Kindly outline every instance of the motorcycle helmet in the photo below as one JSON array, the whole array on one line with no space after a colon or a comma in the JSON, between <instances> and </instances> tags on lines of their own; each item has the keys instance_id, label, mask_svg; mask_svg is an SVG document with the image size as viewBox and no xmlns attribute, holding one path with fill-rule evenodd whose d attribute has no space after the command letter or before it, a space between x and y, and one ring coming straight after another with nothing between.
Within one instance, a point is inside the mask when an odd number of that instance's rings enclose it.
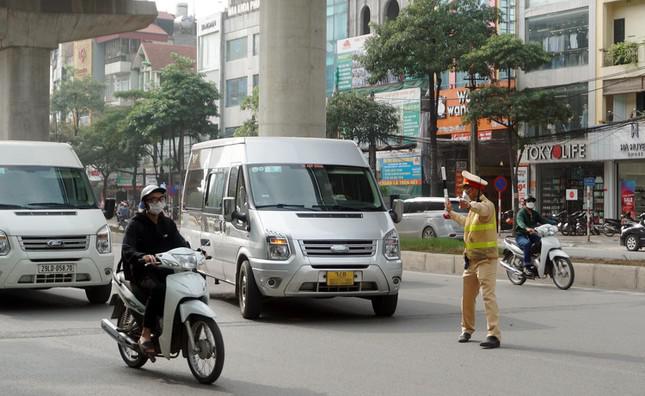
<instances>
[{"instance_id":1,"label":"motorcycle helmet","mask_svg":"<svg viewBox=\"0 0 645 396\"><path fill-rule=\"evenodd\" d=\"M140 197L140 202L144 203L147 196L155 192L161 192L162 194L166 194L166 189L162 187L160 187L156 185L149 185L145 187L142 189Z\"/></svg>"}]
</instances>

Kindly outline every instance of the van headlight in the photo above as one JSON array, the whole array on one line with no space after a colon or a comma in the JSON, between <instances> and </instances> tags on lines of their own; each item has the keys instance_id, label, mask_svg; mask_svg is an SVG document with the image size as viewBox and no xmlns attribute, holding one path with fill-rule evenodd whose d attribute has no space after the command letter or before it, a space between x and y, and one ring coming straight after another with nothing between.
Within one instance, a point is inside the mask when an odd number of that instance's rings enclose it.
<instances>
[{"instance_id":1,"label":"van headlight","mask_svg":"<svg viewBox=\"0 0 645 396\"><path fill-rule=\"evenodd\" d=\"M389 260L396 260L400 259L400 242L398 234L396 230L397 229L393 229L387 233L384 238L384 246L383 253L385 257Z\"/></svg>"},{"instance_id":2,"label":"van headlight","mask_svg":"<svg viewBox=\"0 0 645 396\"><path fill-rule=\"evenodd\" d=\"M107 224L100 228L97 232L96 237L96 248L99 253L104 254L111 253L111 237L110 230Z\"/></svg>"},{"instance_id":3,"label":"van headlight","mask_svg":"<svg viewBox=\"0 0 645 396\"><path fill-rule=\"evenodd\" d=\"M0 256L6 256L10 252L11 248L8 237L6 233L2 231L0 231Z\"/></svg>"},{"instance_id":4,"label":"van headlight","mask_svg":"<svg viewBox=\"0 0 645 396\"><path fill-rule=\"evenodd\" d=\"M290 251L288 239L284 237L272 236L268 236L267 239L268 254L268 258L272 260L285 260L289 258L291 254Z\"/></svg>"}]
</instances>

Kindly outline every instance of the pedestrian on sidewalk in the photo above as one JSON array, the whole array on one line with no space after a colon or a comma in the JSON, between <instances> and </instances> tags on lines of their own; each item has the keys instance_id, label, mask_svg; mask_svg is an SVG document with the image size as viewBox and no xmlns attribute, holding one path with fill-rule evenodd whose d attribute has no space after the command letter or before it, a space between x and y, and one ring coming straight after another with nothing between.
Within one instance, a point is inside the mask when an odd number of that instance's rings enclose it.
<instances>
[{"instance_id":1,"label":"pedestrian on sidewalk","mask_svg":"<svg viewBox=\"0 0 645 396\"><path fill-rule=\"evenodd\" d=\"M499 327L499 312L495 295L498 252L497 251L497 228L494 204L483 195L483 191L488 184L484 179L467 171L463 171L463 194L459 204L460 208L469 210L468 215L464 216L452 211L452 204L448 201L444 204L451 219L464 226L464 236L465 248L464 255L463 290L461 305L461 324L462 332L458 339L460 343L468 342L475 330L475 312L476 298L481 288L483 297L487 323L487 336L485 341L479 344L485 349L498 348L500 344L501 334Z\"/></svg>"}]
</instances>

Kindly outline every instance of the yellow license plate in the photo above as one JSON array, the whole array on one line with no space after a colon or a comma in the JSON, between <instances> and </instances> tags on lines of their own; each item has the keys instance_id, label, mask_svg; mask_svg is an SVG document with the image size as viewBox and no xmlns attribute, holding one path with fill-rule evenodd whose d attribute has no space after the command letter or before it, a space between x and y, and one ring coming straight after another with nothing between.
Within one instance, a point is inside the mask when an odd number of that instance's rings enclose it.
<instances>
[{"instance_id":1,"label":"yellow license plate","mask_svg":"<svg viewBox=\"0 0 645 396\"><path fill-rule=\"evenodd\" d=\"M350 285L350 286L354 284L354 271L328 271L326 278L328 286L346 286Z\"/></svg>"}]
</instances>

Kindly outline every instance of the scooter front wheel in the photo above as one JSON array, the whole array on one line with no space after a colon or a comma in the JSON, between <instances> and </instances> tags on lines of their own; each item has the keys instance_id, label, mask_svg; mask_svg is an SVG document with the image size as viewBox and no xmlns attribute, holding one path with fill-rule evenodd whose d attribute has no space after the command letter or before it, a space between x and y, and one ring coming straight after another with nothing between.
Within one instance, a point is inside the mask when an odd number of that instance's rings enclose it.
<instances>
[{"instance_id":1,"label":"scooter front wheel","mask_svg":"<svg viewBox=\"0 0 645 396\"><path fill-rule=\"evenodd\" d=\"M556 257L553 261L552 271L551 276L554 283L559 289L565 290L569 289L572 285L574 281L575 275L573 266L569 258L563 257Z\"/></svg>"},{"instance_id":2,"label":"scooter front wheel","mask_svg":"<svg viewBox=\"0 0 645 396\"><path fill-rule=\"evenodd\" d=\"M503 260L511 266L522 272L522 264L520 260L514 254L510 252L506 252L504 255ZM515 285L521 285L525 283L526 277L522 274L518 274L510 270L506 270L507 278L508 276L509 281Z\"/></svg>"},{"instance_id":3,"label":"scooter front wheel","mask_svg":"<svg viewBox=\"0 0 645 396\"><path fill-rule=\"evenodd\" d=\"M189 337L186 337L185 351L189 368L196 379L201 383L206 384L210 384L217 380L221 373L223 367L225 355L223 338L221 332L216 323L213 319L201 316L192 316L190 319L190 327L195 344L195 350L191 348Z\"/></svg>"}]
</instances>

